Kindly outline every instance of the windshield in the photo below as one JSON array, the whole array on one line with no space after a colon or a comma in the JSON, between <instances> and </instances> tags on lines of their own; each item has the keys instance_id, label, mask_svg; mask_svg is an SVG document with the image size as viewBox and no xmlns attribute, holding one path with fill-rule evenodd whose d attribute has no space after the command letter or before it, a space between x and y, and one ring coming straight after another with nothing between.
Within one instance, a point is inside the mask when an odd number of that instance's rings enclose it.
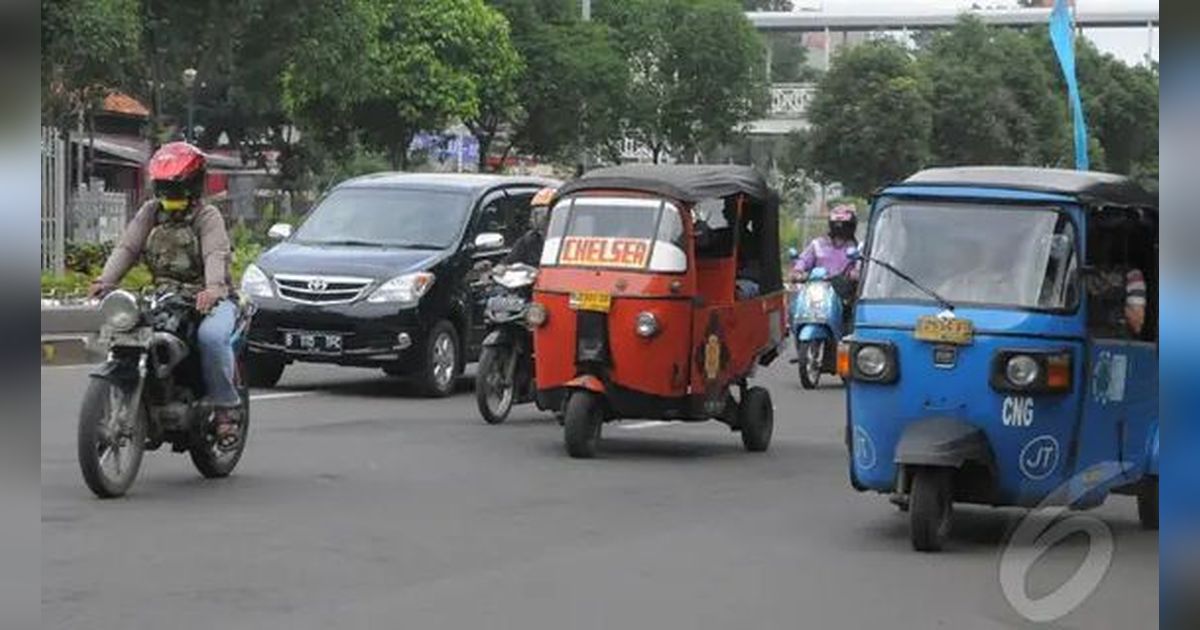
<instances>
[{"instance_id":1,"label":"windshield","mask_svg":"<svg viewBox=\"0 0 1200 630\"><path fill-rule=\"evenodd\" d=\"M555 206L552 212L542 264L599 267L614 267L658 271L679 272L687 270L687 260L683 244L684 230L678 207L671 203L658 199L581 197L569 199Z\"/></svg>"},{"instance_id":2,"label":"windshield","mask_svg":"<svg viewBox=\"0 0 1200 630\"><path fill-rule=\"evenodd\" d=\"M1018 209L983 206L968 208L960 206L899 204L883 209L876 220L869 252L872 259L887 262L953 304L980 304L1039 309L1069 308L1075 300L1076 236L1074 225L1065 214L1049 210ZM880 264L868 264L861 296L866 299L932 300L929 296Z\"/></svg>"},{"instance_id":3,"label":"windshield","mask_svg":"<svg viewBox=\"0 0 1200 630\"><path fill-rule=\"evenodd\" d=\"M322 200L296 232L294 240L306 244L376 245L380 246L442 248L452 245L460 233L469 214L470 196L459 192L395 188L345 188L335 190Z\"/></svg>"}]
</instances>

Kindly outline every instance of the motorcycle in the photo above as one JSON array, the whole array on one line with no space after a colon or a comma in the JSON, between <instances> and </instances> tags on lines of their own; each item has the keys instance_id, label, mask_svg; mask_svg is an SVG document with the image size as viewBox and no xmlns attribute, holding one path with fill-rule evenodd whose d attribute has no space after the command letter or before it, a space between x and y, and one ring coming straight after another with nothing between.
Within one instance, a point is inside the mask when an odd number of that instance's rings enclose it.
<instances>
[{"instance_id":1,"label":"motorcycle","mask_svg":"<svg viewBox=\"0 0 1200 630\"><path fill-rule=\"evenodd\" d=\"M488 277L492 285L485 304L484 313L487 330L478 364L475 389L477 405L484 420L490 424L504 423L514 404L533 402L535 391L532 335L527 320L533 285L538 273L536 268L523 264L498 265L490 270Z\"/></svg>"},{"instance_id":2,"label":"motorcycle","mask_svg":"<svg viewBox=\"0 0 1200 630\"><path fill-rule=\"evenodd\" d=\"M844 334L843 302L834 286L835 278L829 278L826 268L818 267L810 272L806 282L798 287L793 296L791 312L793 317L791 329L795 340L795 346L801 384L804 389L815 389L818 385L822 374L836 374L836 354L837 344Z\"/></svg>"},{"instance_id":3,"label":"motorcycle","mask_svg":"<svg viewBox=\"0 0 1200 630\"><path fill-rule=\"evenodd\" d=\"M212 406L204 400L205 388L195 341L200 319L192 300L173 292L160 292L143 299L121 289L107 294L99 305L103 321L99 340L109 346L108 359L93 372L82 403L78 427L78 458L85 483L99 498L122 497L135 480L145 450L154 450L169 442L174 453L188 452L195 467L206 478L223 478L232 473L242 455L248 434L249 396L244 377L244 340L254 308L248 303L240 304L233 340L236 358L235 381L242 404L237 416L241 439L230 449L218 448Z\"/></svg>"}]
</instances>

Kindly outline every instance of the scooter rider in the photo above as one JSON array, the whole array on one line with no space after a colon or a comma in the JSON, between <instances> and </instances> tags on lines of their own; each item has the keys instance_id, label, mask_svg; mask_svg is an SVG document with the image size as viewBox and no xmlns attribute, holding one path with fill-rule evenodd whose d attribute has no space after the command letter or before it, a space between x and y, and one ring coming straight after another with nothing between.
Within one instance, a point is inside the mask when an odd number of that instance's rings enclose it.
<instances>
[{"instance_id":1,"label":"scooter rider","mask_svg":"<svg viewBox=\"0 0 1200 630\"><path fill-rule=\"evenodd\" d=\"M794 262L792 272L793 282L804 282L814 268L820 267L824 268L835 289L844 300L848 300L852 293L852 284L858 280L859 268L857 262L850 259L849 251L858 246L855 234L857 223L854 207L848 204L840 204L830 210L828 222L828 234L813 239Z\"/></svg>"},{"instance_id":2,"label":"scooter rider","mask_svg":"<svg viewBox=\"0 0 1200 630\"><path fill-rule=\"evenodd\" d=\"M197 333L199 354L209 401L213 405L218 444L223 449L233 448L240 439L238 424L234 415L241 402L233 382L234 358L232 339L238 309L231 297L231 244L219 209L202 203L207 159L198 148L185 142L172 142L161 147L152 157L148 166L155 197L141 206L124 231L98 278L89 289L89 296L100 297L114 289L125 275L140 259L148 266L156 286L194 298L197 311L204 316Z\"/></svg>"},{"instance_id":3,"label":"scooter rider","mask_svg":"<svg viewBox=\"0 0 1200 630\"><path fill-rule=\"evenodd\" d=\"M544 243L545 235L549 222L550 206L557 191L555 188L547 187L538 191L534 196L531 202L531 209L530 226L526 233L515 242L512 248L503 261L504 264L510 264L521 263L535 267L539 266Z\"/></svg>"}]
</instances>

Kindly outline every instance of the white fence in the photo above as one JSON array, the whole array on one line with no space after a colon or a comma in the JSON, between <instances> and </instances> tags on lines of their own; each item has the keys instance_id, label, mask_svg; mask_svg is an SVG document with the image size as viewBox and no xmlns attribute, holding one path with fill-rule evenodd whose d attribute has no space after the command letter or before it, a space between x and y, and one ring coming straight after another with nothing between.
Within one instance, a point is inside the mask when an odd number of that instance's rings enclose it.
<instances>
[{"instance_id":1,"label":"white fence","mask_svg":"<svg viewBox=\"0 0 1200 630\"><path fill-rule=\"evenodd\" d=\"M70 161L65 142L54 129L43 127L41 138L41 270L61 273L65 266L66 215L67 199L67 172Z\"/></svg>"},{"instance_id":2,"label":"white fence","mask_svg":"<svg viewBox=\"0 0 1200 630\"><path fill-rule=\"evenodd\" d=\"M128 213L132 203L131 193L105 191L96 186L90 189L79 189L70 202L70 238L71 242L96 243L114 242L119 239L128 219Z\"/></svg>"}]
</instances>

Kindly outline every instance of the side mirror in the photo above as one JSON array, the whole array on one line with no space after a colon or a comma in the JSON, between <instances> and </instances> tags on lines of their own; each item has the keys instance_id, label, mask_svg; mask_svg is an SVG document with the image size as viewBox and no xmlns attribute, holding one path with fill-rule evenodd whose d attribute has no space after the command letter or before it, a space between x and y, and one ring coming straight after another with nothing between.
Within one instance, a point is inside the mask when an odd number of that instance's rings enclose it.
<instances>
[{"instance_id":1,"label":"side mirror","mask_svg":"<svg viewBox=\"0 0 1200 630\"><path fill-rule=\"evenodd\" d=\"M846 254L848 259L853 261L857 261L862 259L862 255L858 247L852 247L847 250Z\"/></svg>"},{"instance_id":2,"label":"side mirror","mask_svg":"<svg viewBox=\"0 0 1200 630\"><path fill-rule=\"evenodd\" d=\"M791 262L794 262L799 259L800 255L799 251L794 247L788 247L788 257Z\"/></svg>"},{"instance_id":3,"label":"side mirror","mask_svg":"<svg viewBox=\"0 0 1200 630\"><path fill-rule=\"evenodd\" d=\"M270 240L277 241L285 240L292 235L293 229L291 225L286 223L278 223L271 226L266 234Z\"/></svg>"},{"instance_id":4,"label":"side mirror","mask_svg":"<svg viewBox=\"0 0 1200 630\"><path fill-rule=\"evenodd\" d=\"M474 241L474 247L478 250L496 250L501 248L505 245L505 240L502 234L493 232L487 232L477 235Z\"/></svg>"}]
</instances>

